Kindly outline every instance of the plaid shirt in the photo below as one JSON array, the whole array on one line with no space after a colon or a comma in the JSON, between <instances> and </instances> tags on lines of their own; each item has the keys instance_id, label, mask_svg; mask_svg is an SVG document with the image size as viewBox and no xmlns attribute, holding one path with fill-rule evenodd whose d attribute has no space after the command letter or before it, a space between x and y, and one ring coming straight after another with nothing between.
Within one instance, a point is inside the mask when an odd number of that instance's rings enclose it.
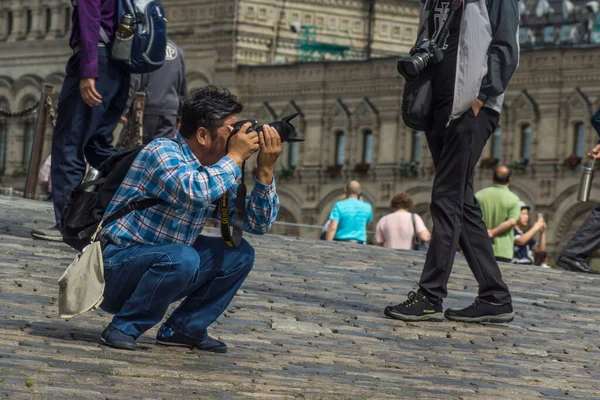
<instances>
[{"instance_id":1,"label":"plaid shirt","mask_svg":"<svg viewBox=\"0 0 600 400\"><path fill-rule=\"evenodd\" d=\"M125 206L129 202L141 199L159 197L167 202L144 210L136 210L103 228L102 235L115 244L126 247L137 244L161 245L175 243L193 244L203 229L208 218L218 218L218 201L227 191L229 195L229 212L233 215L238 180L241 176L241 171L235 162L228 157L224 157L211 167L201 165L179 133L175 141L163 138L154 140L139 153L126 176L105 212L105 217ZM276 218L279 207L279 203L275 188L275 180L269 187L256 180L252 191L246 201L246 218L244 222L244 230L251 233L262 234L266 233Z\"/></svg>"}]
</instances>

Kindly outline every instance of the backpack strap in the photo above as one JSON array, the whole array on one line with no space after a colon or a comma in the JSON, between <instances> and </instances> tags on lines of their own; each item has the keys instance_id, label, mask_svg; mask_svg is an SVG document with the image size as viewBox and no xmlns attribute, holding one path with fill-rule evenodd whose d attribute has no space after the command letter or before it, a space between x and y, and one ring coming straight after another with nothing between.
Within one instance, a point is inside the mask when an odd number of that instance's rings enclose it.
<instances>
[{"instance_id":1,"label":"backpack strap","mask_svg":"<svg viewBox=\"0 0 600 400\"><path fill-rule=\"evenodd\" d=\"M102 43L106 44L107 46L110 42L110 39L105 30L103 29L105 28L100 27L100 36Z\"/></svg>"},{"instance_id":2,"label":"backpack strap","mask_svg":"<svg viewBox=\"0 0 600 400\"><path fill-rule=\"evenodd\" d=\"M129 203L124 207L117 211L111 214L100 222L98 225L93 225L82 231L77 235L79 239L84 239L93 235L100 226L104 227L135 210L143 210L160 204L166 201L159 198L150 198L148 199L138 200Z\"/></svg>"},{"instance_id":3,"label":"backpack strap","mask_svg":"<svg viewBox=\"0 0 600 400\"><path fill-rule=\"evenodd\" d=\"M111 214L103 220L102 225L106 226L133 211L138 210L143 210L160 204L166 201L159 198L150 198L148 199L138 200L129 203L124 207L117 211Z\"/></svg>"}]
</instances>

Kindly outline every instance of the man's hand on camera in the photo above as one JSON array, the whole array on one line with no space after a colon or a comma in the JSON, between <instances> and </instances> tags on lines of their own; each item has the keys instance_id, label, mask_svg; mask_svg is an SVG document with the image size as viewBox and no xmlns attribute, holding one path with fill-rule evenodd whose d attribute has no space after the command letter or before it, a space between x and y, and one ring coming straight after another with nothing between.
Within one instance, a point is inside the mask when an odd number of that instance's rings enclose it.
<instances>
[{"instance_id":1,"label":"man's hand on camera","mask_svg":"<svg viewBox=\"0 0 600 400\"><path fill-rule=\"evenodd\" d=\"M591 158L596 159L600 159L600 144L597 144L588 155Z\"/></svg>"},{"instance_id":2,"label":"man's hand on camera","mask_svg":"<svg viewBox=\"0 0 600 400\"><path fill-rule=\"evenodd\" d=\"M259 134L255 131L249 133L245 133L251 125L250 121L242 126L236 135L233 135L229 141L229 147L227 155L230 158L241 167L243 162L249 158L254 153L259 150Z\"/></svg>"},{"instance_id":3,"label":"man's hand on camera","mask_svg":"<svg viewBox=\"0 0 600 400\"><path fill-rule=\"evenodd\" d=\"M475 116L477 117L480 111L484 104L484 103L482 100L478 99L476 99L472 105L472 110Z\"/></svg>"},{"instance_id":4,"label":"man's hand on camera","mask_svg":"<svg viewBox=\"0 0 600 400\"><path fill-rule=\"evenodd\" d=\"M275 169L275 164L282 150L280 136L276 129L267 125L263 125L263 131L259 138L260 148L257 161L258 166L257 177L260 182L266 185L270 185L272 182Z\"/></svg>"}]
</instances>

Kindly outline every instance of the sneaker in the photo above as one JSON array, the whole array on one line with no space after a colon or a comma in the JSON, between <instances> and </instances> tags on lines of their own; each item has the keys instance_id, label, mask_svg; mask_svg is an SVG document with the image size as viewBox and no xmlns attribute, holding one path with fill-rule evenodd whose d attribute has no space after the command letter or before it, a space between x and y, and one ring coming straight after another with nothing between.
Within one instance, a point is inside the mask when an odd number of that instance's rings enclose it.
<instances>
[{"instance_id":1,"label":"sneaker","mask_svg":"<svg viewBox=\"0 0 600 400\"><path fill-rule=\"evenodd\" d=\"M473 304L463 309L458 310L448 309L445 312L445 317L451 321L478 323L482 322L499 323L507 323L513 321L515 315L511 304L495 304L476 298Z\"/></svg>"},{"instance_id":2,"label":"sneaker","mask_svg":"<svg viewBox=\"0 0 600 400\"><path fill-rule=\"evenodd\" d=\"M47 229L33 229L31 232L32 238L50 241L62 242L63 240L62 234L61 234L56 225L52 227Z\"/></svg>"},{"instance_id":3,"label":"sneaker","mask_svg":"<svg viewBox=\"0 0 600 400\"><path fill-rule=\"evenodd\" d=\"M443 308L441 303L437 304L432 303L424 296L412 291L408 293L408 299L402 303L394 306L389 306L385 308L384 314L388 317L405 321L429 321L440 322L444 320Z\"/></svg>"},{"instance_id":4,"label":"sneaker","mask_svg":"<svg viewBox=\"0 0 600 400\"><path fill-rule=\"evenodd\" d=\"M156 337L156 343L161 345L186 347L206 351L218 353L227 353L227 346L224 342L214 339L207 335L202 339L194 339L175 331L164 323L159 330Z\"/></svg>"},{"instance_id":5,"label":"sneaker","mask_svg":"<svg viewBox=\"0 0 600 400\"><path fill-rule=\"evenodd\" d=\"M109 324L106 328L101 335L101 339L102 343L115 348L127 350L136 350L137 347L135 338L132 336L126 334Z\"/></svg>"}]
</instances>

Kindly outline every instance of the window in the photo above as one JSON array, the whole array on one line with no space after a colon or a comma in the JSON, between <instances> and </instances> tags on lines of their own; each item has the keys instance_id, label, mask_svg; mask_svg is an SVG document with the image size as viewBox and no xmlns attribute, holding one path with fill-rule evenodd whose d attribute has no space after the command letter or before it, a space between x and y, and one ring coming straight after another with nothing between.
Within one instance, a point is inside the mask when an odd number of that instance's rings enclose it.
<instances>
[{"instance_id":1,"label":"window","mask_svg":"<svg viewBox=\"0 0 600 400\"><path fill-rule=\"evenodd\" d=\"M71 27L71 9L68 7L65 8L65 13L64 20L65 24L64 29L65 35L68 35L70 31Z\"/></svg>"},{"instance_id":2,"label":"window","mask_svg":"<svg viewBox=\"0 0 600 400\"><path fill-rule=\"evenodd\" d=\"M288 164L289 167L297 167L298 163L299 143L297 142L291 142L293 143L289 143Z\"/></svg>"},{"instance_id":3,"label":"window","mask_svg":"<svg viewBox=\"0 0 600 400\"><path fill-rule=\"evenodd\" d=\"M12 11L8 11L7 14L7 18L6 16L7 21L5 31L5 36L9 36L12 32L13 26L13 15Z\"/></svg>"},{"instance_id":4,"label":"window","mask_svg":"<svg viewBox=\"0 0 600 400\"><path fill-rule=\"evenodd\" d=\"M345 137L344 132L340 131L339 130L336 134L335 159L335 164L342 165L344 164L345 160Z\"/></svg>"},{"instance_id":5,"label":"window","mask_svg":"<svg viewBox=\"0 0 600 400\"><path fill-rule=\"evenodd\" d=\"M28 167L33 145L34 133L34 121L28 121L24 123L24 129L23 152L23 158L22 156L23 163L22 165L26 168Z\"/></svg>"},{"instance_id":6,"label":"window","mask_svg":"<svg viewBox=\"0 0 600 400\"><path fill-rule=\"evenodd\" d=\"M412 148L411 161L414 162L420 162L421 160L423 133L422 131L414 131L413 133Z\"/></svg>"},{"instance_id":7,"label":"window","mask_svg":"<svg viewBox=\"0 0 600 400\"><path fill-rule=\"evenodd\" d=\"M521 158L528 160L531 158L532 144L532 138L533 134L532 130L531 125L527 124L522 127L521 146Z\"/></svg>"},{"instance_id":8,"label":"window","mask_svg":"<svg viewBox=\"0 0 600 400\"><path fill-rule=\"evenodd\" d=\"M544 42L547 43L553 43L555 40L555 28L552 26L546 26L544 29Z\"/></svg>"},{"instance_id":9,"label":"window","mask_svg":"<svg viewBox=\"0 0 600 400\"><path fill-rule=\"evenodd\" d=\"M372 131L368 130L363 133L363 151L362 162L368 164L372 164L373 154L374 135L373 135Z\"/></svg>"},{"instance_id":10,"label":"window","mask_svg":"<svg viewBox=\"0 0 600 400\"><path fill-rule=\"evenodd\" d=\"M574 141L573 154L575 154L579 157L583 158L585 155L585 141L586 131L584 123L576 123L574 133Z\"/></svg>"},{"instance_id":11,"label":"window","mask_svg":"<svg viewBox=\"0 0 600 400\"><path fill-rule=\"evenodd\" d=\"M5 172L7 159L6 158L7 154L8 142L8 125L6 122L0 121L0 176L4 175Z\"/></svg>"},{"instance_id":12,"label":"window","mask_svg":"<svg viewBox=\"0 0 600 400\"><path fill-rule=\"evenodd\" d=\"M492 136L492 152L491 157L499 159L501 156L501 142L502 130L499 126L494 132Z\"/></svg>"},{"instance_id":13,"label":"window","mask_svg":"<svg viewBox=\"0 0 600 400\"><path fill-rule=\"evenodd\" d=\"M48 34L50 30L51 26L51 19L52 17L50 8L46 8L45 11L45 34Z\"/></svg>"},{"instance_id":14,"label":"window","mask_svg":"<svg viewBox=\"0 0 600 400\"><path fill-rule=\"evenodd\" d=\"M24 33L28 34L31 32L32 28L32 18L33 20L32 10L30 9L29 8L26 12L26 32Z\"/></svg>"},{"instance_id":15,"label":"window","mask_svg":"<svg viewBox=\"0 0 600 400\"><path fill-rule=\"evenodd\" d=\"M565 42L569 42L573 40L574 26L572 25L562 25L560 31L560 41L564 43Z\"/></svg>"}]
</instances>

